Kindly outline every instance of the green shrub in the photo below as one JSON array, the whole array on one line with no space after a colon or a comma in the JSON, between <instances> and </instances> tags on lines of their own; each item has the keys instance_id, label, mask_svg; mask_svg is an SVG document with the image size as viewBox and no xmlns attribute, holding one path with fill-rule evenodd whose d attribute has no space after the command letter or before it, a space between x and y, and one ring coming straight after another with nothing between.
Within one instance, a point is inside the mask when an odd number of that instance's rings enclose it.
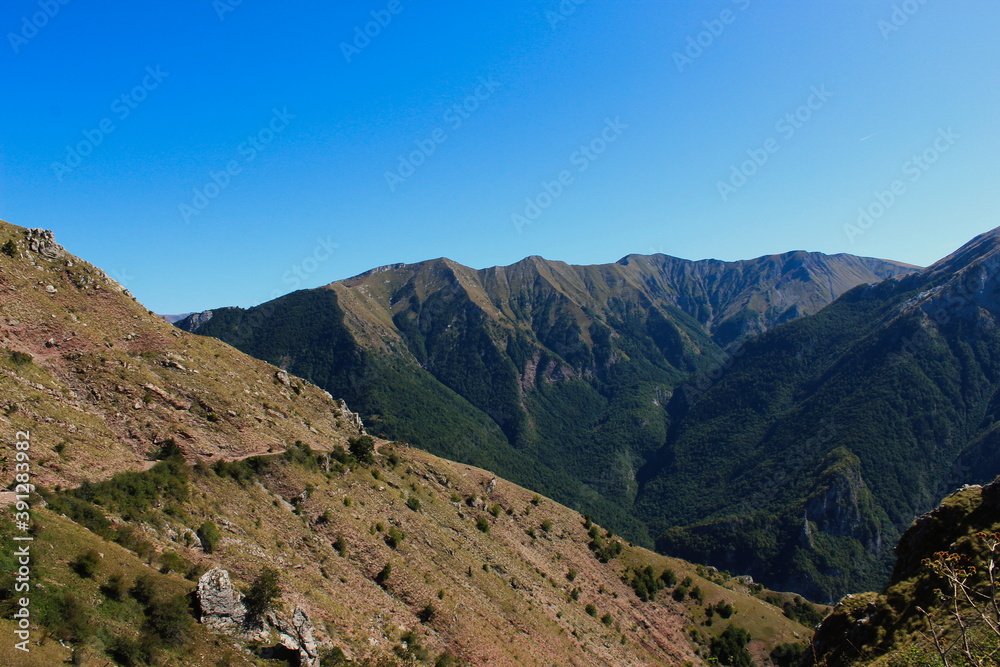
<instances>
[{"instance_id":1,"label":"green shrub","mask_svg":"<svg viewBox=\"0 0 1000 667\"><path fill-rule=\"evenodd\" d=\"M415 512L420 511L421 507L421 503L418 497L411 495L408 499L406 503L407 507L411 510Z\"/></svg>"},{"instance_id":2,"label":"green shrub","mask_svg":"<svg viewBox=\"0 0 1000 667\"><path fill-rule=\"evenodd\" d=\"M801 662L806 652L807 645L799 643L783 643L776 646L770 653L771 660L779 667L793 667Z\"/></svg>"},{"instance_id":3,"label":"green shrub","mask_svg":"<svg viewBox=\"0 0 1000 667\"><path fill-rule=\"evenodd\" d=\"M9 356L11 361L18 366L22 366L33 362L33 358L30 354L24 353L17 351L12 351Z\"/></svg>"},{"instance_id":4,"label":"green shrub","mask_svg":"<svg viewBox=\"0 0 1000 667\"><path fill-rule=\"evenodd\" d=\"M405 533L393 526L390 526L384 538L386 544L392 549L396 549L405 537Z\"/></svg>"},{"instance_id":5,"label":"green shrub","mask_svg":"<svg viewBox=\"0 0 1000 667\"><path fill-rule=\"evenodd\" d=\"M95 550L90 550L80 555L69 565L79 576L85 578L93 578L99 567L101 558L99 553Z\"/></svg>"},{"instance_id":6,"label":"green shrub","mask_svg":"<svg viewBox=\"0 0 1000 667\"><path fill-rule=\"evenodd\" d=\"M193 620L185 597L180 595L164 600L154 598L146 611L147 615L146 628L151 634L157 637L168 647L176 647L186 643L190 636L192 630Z\"/></svg>"},{"instance_id":7,"label":"green shrub","mask_svg":"<svg viewBox=\"0 0 1000 667\"><path fill-rule=\"evenodd\" d=\"M630 583L640 600L645 601L653 600L656 596L666 585L662 578L656 578L652 566L647 566L641 570L635 572L632 577Z\"/></svg>"},{"instance_id":8,"label":"green shrub","mask_svg":"<svg viewBox=\"0 0 1000 667\"><path fill-rule=\"evenodd\" d=\"M129 593L134 599L143 604L149 604L153 599L157 591L157 587L155 582L151 575L147 574L143 574L138 577L129 591Z\"/></svg>"},{"instance_id":9,"label":"green shrub","mask_svg":"<svg viewBox=\"0 0 1000 667\"><path fill-rule=\"evenodd\" d=\"M571 569L567 572L566 577L568 581L573 582L577 576L578 572L574 569Z\"/></svg>"},{"instance_id":10,"label":"green shrub","mask_svg":"<svg viewBox=\"0 0 1000 667\"><path fill-rule=\"evenodd\" d=\"M711 657L715 658L720 664L732 667L752 667L753 663L750 654L745 647L751 640L750 632L731 625L717 638L712 640L710 647Z\"/></svg>"},{"instance_id":11,"label":"green shrub","mask_svg":"<svg viewBox=\"0 0 1000 667\"><path fill-rule=\"evenodd\" d=\"M609 626L613 625L613 616L609 613L607 613L602 616L601 620L604 625Z\"/></svg>"},{"instance_id":12,"label":"green shrub","mask_svg":"<svg viewBox=\"0 0 1000 667\"><path fill-rule=\"evenodd\" d=\"M264 566L260 571L245 594L244 602L247 613L246 617L248 622L253 624L259 621L267 612L273 608L274 604L281 596L281 591L279 585L280 576L277 570Z\"/></svg>"},{"instance_id":13,"label":"green shrub","mask_svg":"<svg viewBox=\"0 0 1000 667\"><path fill-rule=\"evenodd\" d=\"M94 633L89 617L87 605L82 602L71 592L66 591L57 594L52 598L48 600L41 614L42 622L56 638L67 641L83 641Z\"/></svg>"},{"instance_id":14,"label":"green shrub","mask_svg":"<svg viewBox=\"0 0 1000 667\"><path fill-rule=\"evenodd\" d=\"M198 529L196 533L201 543L203 550L207 553L214 553L217 546L221 538L221 534L215 524L210 521L205 521Z\"/></svg>"},{"instance_id":15,"label":"green shrub","mask_svg":"<svg viewBox=\"0 0 1000 667\"><path fill-rule=\"evenodd\" d=\"M375 445L373 437L365 435L348 439L349 450L356 460L364 464L370 464L374 462Z\"/></svg>"},{"instance_id":16,"label":"green shrub","mask_svg":"<svg viewBox=\"0 0 1000 667\"><path fill-rule=\"evenodd\" d=\"M391 576L392 570L391 563L387 563L380 572L376 575L375 580L377 584L384 586Z\"/></svg>"},{"instance_id":17,"label":"green shrub","mask_svg":"<svg viewBox=\"0 0 1000 667\"><path fill-rule=\"evenodd\" d=\"M423 623L429 623L437 615L437 611L433 604L427 604L417 615L418 619Z\"/></svg>"},{"instance_id":18,"label":"green shrub","mask_svg":"<svg viewBox=\"0 0 1000 667\"><path fill-rule=\"evenodd\" d=\"M179 554L173 551L164 551L161 555L159 560L161 565L160 572L164 574L172 572L176 572L180 573L187 572L190 567L190 563Z\"/></svg>"},{"instance_id":19,"label":"green shrub","mask_svg":"<svg viewBox=\"0 0 1000 667\"><path fill-rule=\"evenodd\" d=\"M342 557L346 557L347 549L347 543L343 536L339 535L333 543L333 546L338 553Z\"/></svg>"},{"instance_id":20,"label":"green shrub","mask_svg":"<svg viewBox=\"0 0 1000 667\"><path fill-rule=\"evenodd\" d=\"M551 520L545 519L540 525L541 529L547 533L551 531L553 527L553 524Z\"/></svg>"},{"instance_id":21,"label":"green shrub","mask_svg":"<svg viewBox=\"0 0 1000 667\"><path fill-rule=\"evenodd\" d=\"M17 247L13 240L8 239L3 245L0 249L3 253L9 257L13 258L17 253Z\"/></svg>"},{"instance_id":22,"label":"green shrub","mask_svg":"<svg viewBox=\"0 0 1000 667\"><path fill-rule=\"evenodd\" d=\"M476 520L476 528L484 533L489 533L490 529L490 525L488 521L483 517L478 517Z\"/></svg>"},{"instance_id":23,"label":"green shrub","mask_svg":"<svg viewBox=\"0 0 1000 667\"><path fill-rule=\"evenodd\" d=\"M590 603L585 606L585 612L592 617L596 617L597 613L597 609L595 605Z\"/></svg>"},{"instance_id":24,"label":"green shrub","mask_svg":"<svg viewBox=\"0 0 1000 667\"><path fill-rule=\"evenodd\" d=\"M112 639L108 652L117 662L126 667L142 667L155 664L157 651L154 638L149 635L144 635L137 639L120 635Z\"/></svg>"},{"instance_id":25,"label":"green shrub","mask_svg":"<svg viewBox=\"0 0 1000 667\"><path fill-rule=\"evenodd\" d=\"M101 591L109 600L120 601L124 599L128 590L123 574L116 573L111 575L103 586L101 586Z\"/></svg>"}]
</instances>

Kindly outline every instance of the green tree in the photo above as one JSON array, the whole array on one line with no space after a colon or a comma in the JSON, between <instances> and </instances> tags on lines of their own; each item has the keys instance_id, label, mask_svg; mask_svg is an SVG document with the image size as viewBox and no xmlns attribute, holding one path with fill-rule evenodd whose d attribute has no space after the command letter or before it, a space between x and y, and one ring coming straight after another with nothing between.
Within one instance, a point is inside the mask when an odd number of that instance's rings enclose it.
<instances>
[{"instance_id":1,"label":"green tree","mask_svg":"<svg viewBox=\"0 0 1000 667\"><path fill-rule=\"evenodd\" d=\"M247 612L246 618L249 624L256 624L268 611L272 609L275 602L282 594L279 586L280 576L277 570L264 566L261 570L245 594L244 602Z\"/></svg>"},{"instance_id":2,"label":"green tree","mask_svg":"<svg viewBox=\"0 0 1000 667\"><path fill-rule=\"evenodd\" d=\"M367 435L357 437L353 437L348 440L349 448L350 453L361 463L366 464L370 464L374 462L375 444L373 438Z\"/></svg>"}]
</instances>

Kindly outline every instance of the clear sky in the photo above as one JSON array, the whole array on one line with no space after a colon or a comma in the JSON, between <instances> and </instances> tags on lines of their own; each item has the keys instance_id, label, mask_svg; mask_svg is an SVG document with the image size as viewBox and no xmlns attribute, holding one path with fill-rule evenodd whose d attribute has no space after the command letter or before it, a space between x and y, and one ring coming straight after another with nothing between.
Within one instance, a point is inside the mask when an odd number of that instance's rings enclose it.
<instances>
[{"instance_id":1,"label":"clear sky","mask_svg":"<svg viewBox=\"0 0 1000 667\"><path fill-rule=\"evenodd\" d=\"M479 269L535 255L577 263L610 263L629 253L663 252L686 258L740 259L797 249L857 253L927 265L984 230L999 226L1000 162L1000 5L994 0L606 0L517 0L437 3L424 0L367 0L349 3L186 0L94 3L81 0L8 0L0 11L0 76L6 96L0 110L0 218L22 226L51 228L67 248L107 270L157 313L176 313L234 304L248 306L300 287L319 286L380 265L446 256Z\"/></svg>"}]
</instances>

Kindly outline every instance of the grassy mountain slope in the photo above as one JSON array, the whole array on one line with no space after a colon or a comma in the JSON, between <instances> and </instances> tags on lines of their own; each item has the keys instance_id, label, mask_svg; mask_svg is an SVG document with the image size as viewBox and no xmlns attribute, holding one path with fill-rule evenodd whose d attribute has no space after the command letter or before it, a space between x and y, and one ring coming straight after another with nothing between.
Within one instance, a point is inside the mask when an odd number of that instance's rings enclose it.
<instances>
[{"instance_id":1,"label":"grassy mountain slope","mask_svg":"<svg viewBox=\"0 0 1000 667\"><path fill-rule=\"evenodd\" d=\"M277 610L304 609L313 623L325 664L618 665L701 664L729 625L746 628L752 635L747 649L764 665L775 645L807 639L810 631L761 598L767 592L707 569L631 546L577 512L475 468L382 440L371 464L359 461L343 448L362 431L354 415L325 391L213 339L191 336L154 317L99 270L60 249L47 235L0 223L0 426L9 442L17 431L30 431L33 482L40 488L32 499L35 536L31 608L36 625L30 660L52 665L75 654L80 664L275 665L260 658L260 645L212 634L193 621L189 593L201 572L220 565L244 591L265 566L280 572ZM0 605L6 618L15 605L12 553L5 551L0 566ZM650 587L669 568L677 575L653 589L632 582L647 568ZM0 454L5 479L13 479L14 450ZM4 664L32 664L0 648ZM9 544L15 529L5 517L0 538ZM728 619L706 610L728 609Z\"/></svg>"},{"instance_id":2,"label":"grassy mountain slope","mask_svg":"<svg viewBox=\"0 0 1000 667\"><path fill-rule=\"evenodd\" d=\"M664 408L673 388L688 374L719 364L729 346L787 320L815 311L852 286L909 271L913 268L878 260L797 252L745 262L690 262L666 256L630 256L613 265L573 266L532 257L511 266L475 271L446 259L380 268L323 289L297 293L249 310L223 309L195 315L178 324L183 329L220 338L255 356L283 366L346 399L362 413L373 429L386 437L407 439L433 452L487 468L596 517L639 543L653 544L645 526L629 512L638 492L637 472L664 443L671 419Z\"/></svg>"}]
</instances>

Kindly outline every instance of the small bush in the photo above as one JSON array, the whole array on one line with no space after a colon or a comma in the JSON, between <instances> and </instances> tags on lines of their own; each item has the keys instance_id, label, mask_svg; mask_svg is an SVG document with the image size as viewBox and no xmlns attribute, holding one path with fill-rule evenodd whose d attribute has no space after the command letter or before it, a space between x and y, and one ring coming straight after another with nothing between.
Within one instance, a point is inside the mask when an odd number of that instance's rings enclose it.
<instances>
[{"instance_id":1,"label":"small bush","mask_svg":"<svg viewBox=\"0 0 1000 667\"><path fill-rule=\"evenodd\" d=\"M216 525L210 521L205 521L198 529L196 533L202 545L203 550L207 553L214 553L221 538L221 535Z\"/></svg>"},{"instance_id":2,"label":"small bush","mask_svg":"<svg viewBox=\"0 0 1000 667\"><path fill-rule=\"evenodd\" d=\"M189 612L187 601L184 596L178 596L165 600L153 599L147 610L147 616L146 629L161 640L165 646L174 647L182 645L188 640L191 632L193 619Z\"/></svg>"},{"instance_id":3,"label":"small bush","mask_svg":"<svg viewBox=\"0 0 1000 667\"><path fill-rule=\"evenodd\" d=\"M73 570L80 576L84 578L93 578L97 571L100 564L100 554L95 550L90 550L76 558L70 565Z\"/></svg>"},{"instance_id":4,"label":"small bush","mask_svg":"<svg viewBox=\"0 0 1000 667\"><path fill-rule=\"evenodd\" d=\"M553 522L547 519L540 524L541 529L547 533L551 531L553 527Z\"/></svg>"},{"instance_id":5,"label":"small bush","mask_svg":"<svg viewBox=\"0 0 1000 667\"><path fill-rule=\"evenodd\" d=\"M164 574L172 572L187 572L191 566L190 563L179 554L173 551L164 551L160 557L160 563L161 565L160 572Z\"/></svg>"},{"instance_id":6,"label":"small bush","mask_svg":"<svg viewBox=\"0 0 1000 667\"><path fill-rule=\"evenodd\" d=\"M420 511L421 507L421 502L418 497L411 495L408 499L406 503L407 507L411 510L415 512Z\"/></svg>"},{"instance_id":7,"label":"small bush","mask_svg":"<svg viewBox=\"0 0 1000 667\"><path fill-rule=\"evenodd\" d=\"M597 614L597 609L595 605L591 603L586 605L585 610L587 614L595 618Z\"/></svg>"},{"instance_id":8,"label":"small bush","mask_svg":"<svg viewBox=\"0 0 1000 667\"><path fill-rule=\"evenodd\" d=\"M395 549L399 546L405 537L405 533L393 526L390 526L384 538L385 542L390 548Z\"/></svg>"},{"instance_id":9,"label":"small bush","mask_svg":"<svg viewBox=\"0 0 1000 667\"><path fill-rule=\"evenodd\" d=\"M157 588L152 576L144 574L138 577L129 591L129 593L134 599L143 604L147 604L151 602L156 594Z\"/></svg>"},{"instance_id":10,"label":"small bush","mask_svg":"<svg viewBox=\"0 0 1000 667\"><path fill-rule=\"evenodd\" d=\"M807 646L805 644L791 643L783 643L778 645L771 651L770 656L773 662L780 667L791 667L800 664L805 654Z\"/></svg>"},{"instance_id":11,"label":"small bush","mask_svg":"<svg viewBox=\"0 0 1000 667\"><path fill-rule=\"evenodd\" d=\"M488 521L483 517L478 517L476 521L476 528L484 533L489 533L490 529L490 525Z\"/></svg>"},{"instance_id":12,"label":"small bush","mask_svg":"<svg viewBox=\"0 0 1000 667\"><path fill-rule=\"evenodd\" d=\"M113 639L108 649L108 653L118 662L126 667L141 667L146 665L155 664L156 656L156 649L155 642L151 636L144 635L138 639L124 636L118 636Z\"/></svg>"},{"instance_id":13,"label":"small bush","mask_svg":"<svg viewBox=\"0 0 1000 667\"><path fill-rule=\"evenodd\" d=\"M574 569L571 569L567 572L566 577L568 581L573 582L577 576L578 572Z\"/></svg>"},{"instance_id":14,"label":"small bush","mask_svg":"<svg viewBox=\"0 0 1000 667\"><path fill-rule=\"evenodd\" d=\"M17 246L12 240L8 239L3 245L0 249L4 254L11 258L13 258L17 253Z\"/></svg>"},{"instance_id":15,"label":"small bush","mask_svg":"<svg viewBox=\"0 0 1000 667\"><path fill-rule=\"evenodd\" d=\"M387 563L379 573L375 576L375 582L382 586L384 586L391 576L392 570L391 563Z\"/></svg>"},{"instance_id":16,"label":"small bush","mask_svg":"<svg viewBox=\"0 0 1000 667\"><path fill-rule=\"evenodd\" d=\"M374 439L369 436L365 435L363 436L355 437L348 439L349 451L360 463L366 464L370 464L374 462L374 455L375 451L374 444Z\"/></svg>"},{"instance_id":17,"label":"small bush","mask_svg":"<svg viewBox=\"0 0 1000 667\"><path fill-rule=\"evenodd\" d=\"M423 623L429 623L436 615L437 611L433 604L427 604L417 615L418 619Z\"/></svg>"},{"instance_id":18,"label":"small bush","mask_svg":"<svg viewBox=\"0 0 1000 667\"><path fill-rule=\"evenodd\" d=\"M24 353L17 351L12 351L9 356L11 361L18 366L22 366L33 362L33 358L30 354Z\"/></svg>"},{"instance_id":19,"label":"small bush","mask_svg":"<svg viewBox=\"0 0 1000 667\"><path fill-rule=\"evenodd\" d=\"M128 591L124 577L121 573L117 573L110 576L104 585L100 589L102 593L109 599L115 601L120 601L124 599Z\"/></svg>"},{"instance_id":20,"label":"small bush","mask_svg":"<svg viewBox=\"0 0 1000 667\"><path fill-rule=\"evenodd\" d=\"M609 626L613 625L613 616L609 613L607 613L602 616L601 620L604 625Z\"/></svg>"},{"instance_id":21,"label":"small bush","mask_svg":"<svg viewBox=\"0 0 1000 667\"><path fill-rule=\"evenodd\" d=\"M347 549L347 543L343 536L338 535L337 539L333 542L333 546L338 553L342 557L346 557Z\"/></svg>"}]
</instances>

